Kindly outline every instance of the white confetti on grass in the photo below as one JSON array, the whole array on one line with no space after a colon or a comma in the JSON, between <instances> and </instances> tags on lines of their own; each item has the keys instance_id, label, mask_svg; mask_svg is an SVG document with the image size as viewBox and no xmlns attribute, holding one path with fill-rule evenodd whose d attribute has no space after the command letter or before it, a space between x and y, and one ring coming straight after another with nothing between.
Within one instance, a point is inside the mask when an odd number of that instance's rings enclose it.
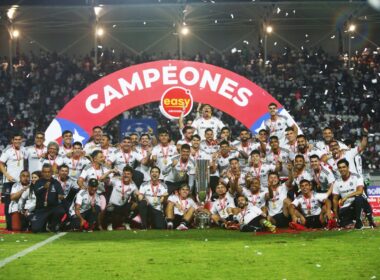
<instances>
[{"instance_id":1,"label":"white confetti on grass","mask_svg":"<svg viewBox=\"0 0 380 280\"><path fill-rule=\"evenodd\" d=\"M316 264L316 267L319 268L322 266L320 264Z\"/></svg>"}]
</instances>

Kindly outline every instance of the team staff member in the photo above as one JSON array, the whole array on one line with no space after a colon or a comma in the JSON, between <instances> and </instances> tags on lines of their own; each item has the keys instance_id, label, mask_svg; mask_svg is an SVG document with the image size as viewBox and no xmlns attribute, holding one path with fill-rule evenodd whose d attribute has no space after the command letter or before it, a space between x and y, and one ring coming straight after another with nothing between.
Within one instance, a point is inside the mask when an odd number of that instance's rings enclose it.
<instances>
[{"instance_id":1,"label":"team staff member","mask_svg":"<svg viewBox=\"0 0 380 280\"><path fill-rule=\"evenodd\" d=\"M42 178L37 181L33 188L33 190L36 196L36 208L35 213L31 221L32 233L41 232L47 229L56 232L60 230L60 222L65 212L64 208L61 203L64 198L64 193L60 183L52 177L53 171L51 164L44 164L41 172Z\"/></svg>"},{"instance_id":2,"label":"team staff member","mask_svg":"<svg viewBox=\"0 0 380 280\"><path fill-rule=\"evenodd\" d=\"M159 180L161 171L158 167L152 167L150 172L151 180L142 184L139 191L138 196L138 207L142 222L142 229L147 229L149 224L150 219L153 228L158 229L166 229L166 223L163 210L163 204L168 195L167 186Z\"/></svg>"},{"instance_id":3,"label":"team staff member","mask_svg":"<svg viewBox=\"0 0 380 280\"><path fill-rule=\"evenodd\" d=\"M11 191L13 184L19 180L19 175L24 169L24 160L26 157L26 151L21 145L23 137L20 133L15 133L11 139L11 143L2 153L0 159L0 170L3 174L3 179L4 181L2 195L2 201L4 202L6 222L6 229L11 231L12 227L11 216L9 213L10 197Z\"/></svg>"},{"instance_id":4,"label":"team staff member","mask_svg":"<svg viewBox=\"0 0 380 280\"><path fill-rule=\"evenodd\" d=\"M101 199L97 192L97 188L99 183L97 179L91 178L88 182L87 189L80 190L70 208L71 220L72 230L79 230L81 229L91 231L95 228L95 224L96 224L98 220L98 216L101 210Z\"/></svg>"}]
</instances>

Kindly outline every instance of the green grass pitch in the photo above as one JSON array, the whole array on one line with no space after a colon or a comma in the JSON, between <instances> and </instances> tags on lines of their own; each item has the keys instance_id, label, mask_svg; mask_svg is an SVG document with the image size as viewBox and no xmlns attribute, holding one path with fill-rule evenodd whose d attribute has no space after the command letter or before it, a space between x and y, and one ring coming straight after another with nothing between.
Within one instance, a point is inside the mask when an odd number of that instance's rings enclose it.
<instances>
[{"instance_id":1,"label":"green grass pitch","mask_svg":"<svg viewBox=\"0 0 380 280\"><path fill-rule=\"evenodd\" d=\"M125 231L82 233L70 233L6 265L0 269L0 279L19 279L193 279L355 279L380 279L380 230L342 231L332 231L306 232L295 234L260 235L215 229L208 230L190 230L186 232L170 231ZM53 234L0 234L0 261L51 236Z\"/></svg>"}]
</instances>

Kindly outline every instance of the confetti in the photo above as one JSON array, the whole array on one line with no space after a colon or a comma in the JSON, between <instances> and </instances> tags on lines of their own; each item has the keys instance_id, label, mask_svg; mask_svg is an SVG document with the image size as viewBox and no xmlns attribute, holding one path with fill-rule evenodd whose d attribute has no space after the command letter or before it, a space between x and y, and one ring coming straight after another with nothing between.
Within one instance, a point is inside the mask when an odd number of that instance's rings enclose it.
<instances>
[{"instance_id":1,"label":"confetti","mask_svg":"<svg viewBox=\"0 0 380 280\"><path fill-rule=\"evenodd\" d=\"M371 80L372 84L376 84L377 83L377 79L373 79Z\"/></svg>"},{"instance_id":2,"label":"confetti","mask_svg":"<svg viewBox=\"0 0 380 280\"><path fill-rule=\"evenodd\" d=\"M236 53L237 49L236 48L232 48L234 49L231 49L231 53Z\"/></svg>"},{"instance_id":3,"label":"confetti","mask_svg":"<svg viewBox=\"0 0 380 280\"><path fill-rule=\"evenodd\" d=\"M217 24L218 22L218 20L215 20L214 23Z\"/></svg>"},{"instance_id":4,"label":"confetti","mask_svg":"<svg viewBox=\"0 0 380 280\"><path fill-rule=\"evenodd\" d=\"M375 275L370 278L371 279L376 279L376 276Z\"/></svg>"},{"instance_id":5,"label":"confetti","mask_svg":"<svg viewBox=\"0 0 380 280\"><path fill-rule=\"evenodd\" d=\"M259 252L255 253L258 255L262 255L262 252L257 251Z\"/></svg>"},{"instance_id":6,"label":"confetti","mask_svg":"<svg viewBox=\"0 0 380 280\"><path fill-rule=\"evenodd\" d=\"M20 241L21 240L16 240L16 243L19 243Z\"/></svg>"},{"instance_id":7,"label":"confetti","mask_svg":"<svg viewBox=\"0 0 380 280\"><path fill-rule=\"evenodd\" d=\"M206 237L205 242L208 242L208 239Z\"/></svg>"},{"instance_id":8,"label":"confetti","mask_svg":"<svg viewBox=\"0 0 380 280\"><path fill-rule=\"evenodd\" d=\"M307 34L305 34L305 38L308 38L309 35Z\"/></svg>"},{"instance_id":9,"label":"confetti","mask_svg":"<svg viewBox=\"0 0 380 280\"><path fill-rule=\"evenodd\" d=\"M324 95L327 95L328 93L328 89L326 89L324 93Z\"/></svg>"},{"instance_id":10,"label":"confetti","mask_svg":"<svg viewBox=\"0 0 380 280\"><path fill-rule=\"evenodd\" d=\"M296 14L296 10L293 10L293 14Z\"/></svg>"},{"instance_id":11,"label":"confetti","mask_svg":"<svg viewBox=\"0 0 380 280\"><path fill-rule=\"evenodd\" d=\"M275 43L274 41L274 46L278 45L277 44L277 40Z\"/></svg>"},{"instance_id":12,"label":"confetti","mask_svg":"<svg viewBox=\"0 0 380 280\"><path fill-rule=\"evenodd\" d=\"M250 248L250 246L246 245L243 247L246 249Z\"/></svg>"},{"instance_id":13,"label":"confetti","mask_svg":"<svg viewBox=\"0 0 380 280\"><path fill-rule=\"evenodd\" d=\"M366 90L368 89L366 87L363 83L363 89Z\"/></svg>"},{"instance_id":14,"label":"confetti","mask_svg":"<svg viewBox=\"0 0 380 280\"><path fill-rule=\"evenodd\" d=\"M234 18L234 14L231 13L230 15L233 20Z\"/></svg>"},{"instance_id":15,"label":"confetti","mask_svg":"<svg viewBox=\"0 0 380 280\"><path fill-rule=\"evenodd\" d=\"M144 20L143 25L146 25L146 21L145 22Z\"/></svg>"},{"instance_id":16,"label":"confetti","mask_svg":"<svg viewBox=\"0 0 380 280\"><path fill-rule=\"evenodd\" d=\"M277 13L278 15L281 11L281 10L278 6L277 8Z\"/></svg>"},{"instance_id":17,"label":"confetti","mask_svg":"<svg viewBox=\"0 0 380 280\"><path fill-rule=\"evenodd\" d=\"M333 35L329 38L333 39L337 36Z\"/></svg>"},{"instance_id":18,"label":"confetti","mask_svg":"<svg viewBox=\"0 0 380 280\"><path fill-rule=\"evenodd\" d=\"M322 266L320 264L316 264L316 267L319 268Z\"/></svg>"},{"instance_id":19,"label":"confetti","mask_svg":"<svg viewBox=\"0 0 380 280\"><path fill-rule=\"evenodd\" d=\"M117 26L115 23L112 27L112 28L116 28Z\"/></svg>"},{"instance_id":20,"label":"confetti","mask_svg":"<svg viewBox=\"0 0 380 280\"><path fill-rule=\"evenodd\" d=\"M28 242L29 241L25 239L24 242Z\"/></svg>"},{"instance_id":21,"label":"confetti","mask_svg":"<svg viewBox=\"0 0 380 280\"><path fill-rule=\"evenodd\" d=\"M288 16L289 15L287 11L285 15L286 16Z\"/></svg>"}]
</instances>

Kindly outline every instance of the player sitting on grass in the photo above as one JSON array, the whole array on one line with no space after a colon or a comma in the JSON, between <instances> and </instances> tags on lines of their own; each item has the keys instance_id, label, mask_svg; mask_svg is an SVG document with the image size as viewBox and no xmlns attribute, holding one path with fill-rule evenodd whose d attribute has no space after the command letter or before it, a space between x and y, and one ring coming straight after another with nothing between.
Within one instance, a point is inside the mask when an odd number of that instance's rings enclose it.
<instances>
[{"instance_id":1,"label":"player sitting on grass","mask_svg":"<svg viewBox=\"0 0 380 280\"><path fill-rule=\"evenodd\" d=\"M247 198L243 195L239 195L237 199L238 209L239 213L234 216L234 218L239 224L241 232L252 232L260 230L268 230L271 232L275 232L276 228L270 221L266 220L266 216L261 209L247 202Z\"/></svg>"},{"instance_id":2,"label":"player sitting on grass","mask_svg":"<svg viewBox=\"0 0 380 280\"><path fill-rule=\"evenodd\" d=\"M331 228L336 225L333 220L332 216L331 207L331 203L328 198L326 193L317 193L312 190L311 182L306 179L302 179L299 184L301 190L301 194L293 201L289 210L292 220L289 225L292 228L302 230L304 225L308 228L322 228L328 220L328 227Z\"/></svg>"},{"instance_id":3,"label":"player sitting on grass","mask_svg":"<svg viewBox=\"0 0 380 280\"><path fill-rule=\"evenodd\" d=\"M101 209L101 200L100 195L96 192L99 184L98 179L92 178L88 180L88 185L87 189L80 190L76 196L70 208L72 230L84 230L91 231L95 228L95 224L97 223L99 213Z\"/></svg>"},{"instance_id":4,"label":"player sitting on grass","mask_svg":"<svg viewBox=\"0 0 380 280\"><path fill-rule=\"evenodd\" d=\"M194 216L195 211L197 208L197 206L193 199L189 195L190 189L188 185L184 184L179 188L178 193L174 193L168 197L168 202L166 212L167 228L170 229L176 228L178 230L187 230Z\"/></svg>"},{"instance_id":5,"label":"player sitting on grass","mask_svg":"<svg viewBox=\"0 0 380 280\"><path fill-rule=\"evenodd\" d=\"M225 228L226 224L226 222L231 221L233 220L234 208L236 208L233 197L232 196L228 191L226 184L223 182L219 182L217 186L216 187L216 193L218 197L213 203L211 210L211 217L212 221L220 226L220 227Z\"/></svg>"},{"instance_id":6,"label":"player sitting on grass","mask_svg":"<svg viewBox=\"0 0 380 280\"><path fill-rule=\"evenodd\" d=\"M268 193L266 194L266 198L268 205L268 210L269 218L268 220L277 227L280 228L288 227L290 221L290 217L288 209L291 203L290 199L287 197L288 191L291 187L291 178L285 183L280 184L279 174L275 172L270 172L268 175Z\"/></svg>"},{"instance_id":7,"label":"player sitting on grass","mask_svg":"<svg viewBox=\"0 0 380 280\"><path fill-rule=\"evenodd\" d=\"M122 177L115 178L117 177L112 178L110 182L113 187L109 202L106 208L106 214L105 218L108 232L113 230L112 221L115 216L121 216L123 221L123 225L126 230L130 230L130 214L132 203L131 198L134 193L137 197L138 190L136 184L132 181L133 173L133 168L127 165L123 168Z\"/></svg>"},{"instance_id":8,"label":"player sitting on grass","mask_svg":"<svg viewBox=\"0 0 380 280\"><path fill-rule=\"evenodd\" d=\"M261 186L260 179L257 177L251 177L250 173L247 173L246 177L246 186L242 188L242 195L243 195L247 198L248 202L254 206L258 207L260 209L266 214L267 214L266 200L265 201L266 192L262 192L261 190Z\"/></svg>"}]
</instances>

